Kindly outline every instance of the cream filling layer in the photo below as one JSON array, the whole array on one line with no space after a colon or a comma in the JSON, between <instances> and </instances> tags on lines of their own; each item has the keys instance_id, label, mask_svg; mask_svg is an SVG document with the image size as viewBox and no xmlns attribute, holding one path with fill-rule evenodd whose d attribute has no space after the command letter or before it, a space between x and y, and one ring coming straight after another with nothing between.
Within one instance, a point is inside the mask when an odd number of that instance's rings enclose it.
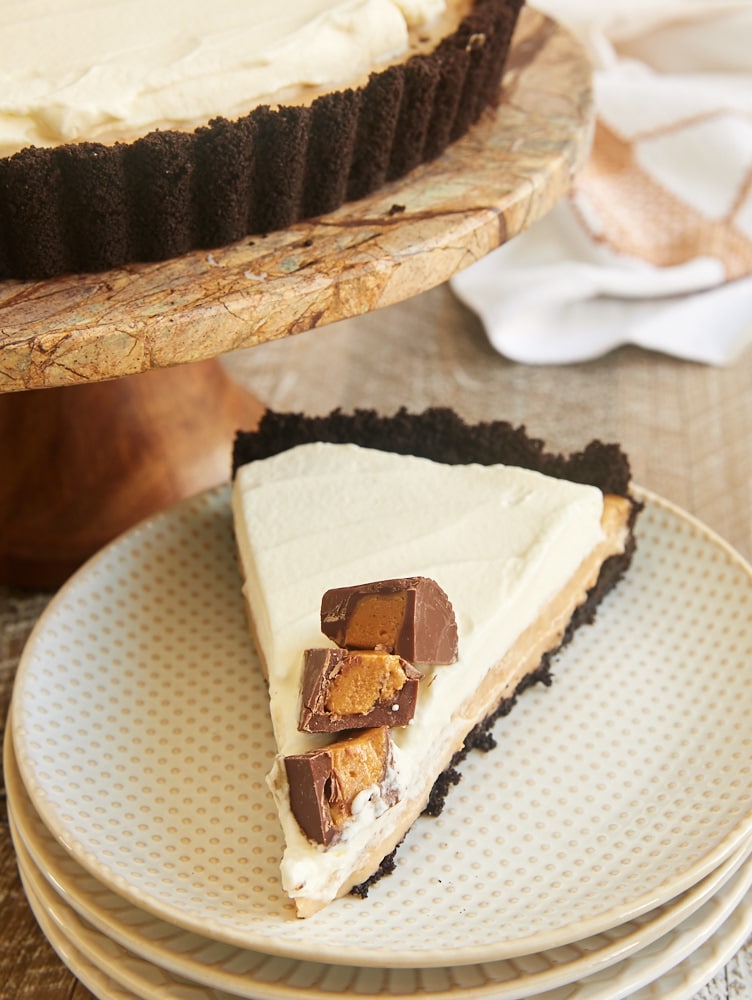
<instances>
[{"instance_id":1,"label":"cream filling layer","mask_svg":"<svg viewBox=\"0 0 752 1000\"><path fill-rule=\"evenodd\" d=\"M287 843L281 866L284 887L303 915L330 901L352 884L366 853L388 853L383 844L408 825L422 808L427 774L436 774L437 747L446 747L450 757L470 727L458 708L471 707L490 673L603 542L603 496L596 488L548 478L516 467L454 466L347 445L311 444L238 469L233 492L234 521L247 596L260 653L267 669L272 720L280 757L327 741L296 731L303 649L326 644L318 623L321 596L327 588L393 577L420 575L432 577L444 588L453 604L458 624L460 658L454 665L432 668L421 683L417 713L410 727L393 730L395 767L392 777L400 789L400 802L377 817L368 807L350 823L340 842L325 850L305 839L290 811L284 771L279 759L269 777Z\"/></svg>"},{"instance_id":2,"label":"cream filling layer","mask_svg":"<svg viewBox=\"0 0 752 1000\"><path fill-rule=\"evenodd\" d=\"M343 86L408 51L411 35L441 20L446 0L237 0L171 0L6 0L0 26L0 155L7 155L29 145L47 146L86 139L106 142L133 138L154 129L193 128L216 116L235 117L292 90Z\"/></svg>"}]
</instances>

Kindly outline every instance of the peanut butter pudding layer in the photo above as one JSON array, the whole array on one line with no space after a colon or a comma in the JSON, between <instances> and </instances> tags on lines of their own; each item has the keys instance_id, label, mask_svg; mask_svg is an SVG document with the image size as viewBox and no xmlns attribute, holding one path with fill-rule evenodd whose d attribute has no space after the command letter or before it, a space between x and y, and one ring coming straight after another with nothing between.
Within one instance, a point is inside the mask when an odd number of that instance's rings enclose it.
<instances>
[{"instance_id":1,"label":"peanut butter pudding layer","mask_svg":"<svg viewBox=\"0 0 752 1000\"><path fill-rule=\"evenodd\" d=\"M0 36L5 54L0 72L0 278L41 279L68 272L99 271L132 262L166 260L195 249L217 247L330 212L348 200L361 198L434 158L469 129L487 106L495 102L522 0L254 0L155 4L144 0L62 0L13 0L6 6Z\"/></svg>"},{"instance_id":2,"label":"peanut butter pudding layer","mask_svg":"<svg viewBox=\"0 0 752 1000\"><path fill-rule=\"evenodd\" d=\"M277 757L268 779L287 844L281 862L282 883L301 917L309 917L348 891L364 891L422 812L436 813L450 785L457 780L456 766L470 748L492 749L491 724L511 708L518 693L536 680L550 683L550 660L580 625L592 621L596 607L629 566L634 549L633 527L641 505L631 496L629 462L619 447L595 441L573 456L554 455L520 429L501 422L468 425L450 410L433 409L384 417L367 410L316 418L267 411L257 431L237 434L234 453L233 518L250 627L267 678Z\"/></svg>"}]
</instances>

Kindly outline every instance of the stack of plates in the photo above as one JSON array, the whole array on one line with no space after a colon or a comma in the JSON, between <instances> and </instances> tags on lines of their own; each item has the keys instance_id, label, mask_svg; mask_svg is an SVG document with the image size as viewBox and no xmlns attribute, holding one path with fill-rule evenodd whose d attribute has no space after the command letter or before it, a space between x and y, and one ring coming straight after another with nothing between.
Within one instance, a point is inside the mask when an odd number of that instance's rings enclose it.
<instances>
[{"instance_id":1,"label":"stack of plates","mask_svg":"<svg viewBox=\"0 0 752 1000\"><path fill-rule=\"evenodd\" d=\"M22 881L42 929L70 969L100 998L318 998L548 998L691 997L752 933L752 597L752 568L700 523L647 492L633 568L599 610L597 626L584 629L556 661L554 687L530 690L497 729L498 749L471 755L441 817L419 819L400 848L397 871L374 886L366 900L347 897L308 921L297 920L279 885L280 833L264 780L274 753L263 680L248 639L236 568L226 487L193 498L129 532L95 557L56 595L29 641L18 674L4 754L9 811Z\"/></svg>"}]
</instances>

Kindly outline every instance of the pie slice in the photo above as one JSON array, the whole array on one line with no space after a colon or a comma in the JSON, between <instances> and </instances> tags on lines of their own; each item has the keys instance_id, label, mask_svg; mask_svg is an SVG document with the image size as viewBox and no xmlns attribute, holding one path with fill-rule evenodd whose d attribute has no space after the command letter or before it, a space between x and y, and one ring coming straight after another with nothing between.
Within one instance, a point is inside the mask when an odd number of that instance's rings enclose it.
<instances>
[{"instance_id":1,"label":"pie slice","mask_svg":"<svg viewBox=\"0 0 752 1000\"><path fill-rule=\"evenodd\" d=\"M238 435L235 448L233 516L249 619L268 682L271 716L279 755L268 777L287 845L281 863L282 883L301 917L309 916L374 875L429 803L435 783L498 714L506 712L519 690L538 678L548 682L548 660L579 624L591 620L595 606L626 569L634 550L633 525L640 506L629 494L629 464L618 447L595 442L571 458L548 454L522 430L500 423L470 426L445 409L385 418L369 411L312 419L300 415L267 413L257 432ZM395 602L428 602L439 593L443 624L456 629L456 653L435 655L418 639L396 649L388 621ZM353 615L342 595L357 601L390 594L391 610L369 609L368 621L383 613L382 632L359 631L367 637L350 643L344 637ZM371 689L386 690L375 713L360 704L362 686L341 686L328 708L320 694L333 676L365 678ZM411 718L405 716L397 693L401 685L411 685ZM415 614L413 632L425 630L425 621ZM345 721L344 727L326 723L327 713Z\"/></svg>"}]
</instances>

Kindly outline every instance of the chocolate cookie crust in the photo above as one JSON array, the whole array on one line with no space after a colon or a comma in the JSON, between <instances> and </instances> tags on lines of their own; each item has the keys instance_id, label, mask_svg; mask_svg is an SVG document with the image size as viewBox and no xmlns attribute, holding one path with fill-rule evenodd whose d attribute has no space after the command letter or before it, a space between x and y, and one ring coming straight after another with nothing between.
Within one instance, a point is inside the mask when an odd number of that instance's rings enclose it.
<instances>
[{"instance_id":1,"label":"chocolate cookie crust","mask_svg":"<svg viewBox=\"0 0 752 1000\"><path fill-rule=\"evenodd\" d=\"M402 408L392 415L384 416L373 410L356 410L349 414L337 409L322 417L311 417L301 413L266 411L256 431L238 433L234 442L233 473L242 464L267 457L300 444L322 441L334 443L350 443L403 454L411 454L447 464L507 464L534 470L553 477L596 486L604 492L628 497L631 473L628 458L618 445L592 441L582 451L566 455L546 451L544 442L529 436L524 426L517 427L499 420L469 424L450 408L434 407L417 414Z\"/></svg>"}]
</instances>

